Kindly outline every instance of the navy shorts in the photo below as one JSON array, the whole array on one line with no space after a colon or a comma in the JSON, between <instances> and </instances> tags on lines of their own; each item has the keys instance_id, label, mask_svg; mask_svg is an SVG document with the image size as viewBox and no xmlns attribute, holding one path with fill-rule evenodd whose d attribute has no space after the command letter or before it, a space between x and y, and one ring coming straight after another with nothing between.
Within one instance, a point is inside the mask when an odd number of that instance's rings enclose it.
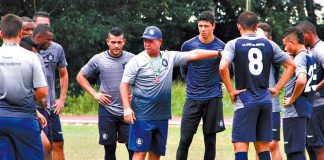
<instances>
[{"instance_id":1,"label":"navy shorts","mask_svg":"<svg viewBox=\"0 0 324 160\"><path fill-rule=\"evenodd\" d=\"M108 112L108 114L104 116L103 115L99 115L98 127L99 129L99 144L104 145L109 145L114 144L118 141L120 143L126 143L128 142L129 128L129 124L127 124L124 120L123 116L120 116L114 115Z\"/></svg>"},{"instance_id":2,"label":"navy shorts","mask_svg":"<svg viewBox=\"0 0 324 160\"><path fill-rule=\"evenodd\" d=\"M234 114L233 123L232 138L232 142L255 142L257 141L268 142L272 141L272 104L270 103L268 104L258 105L251 107L246 107L235 110Z\"/></svg>"},{"instance_id":3,"label":"navy shorts","mask_svg":"<svg viewBox=\"0 0 324 160\"><path fill-rule=\"evenodd\" d=\"M307 146L314 147L320 147L324 146L324 106L320 106L318 107L314 107L313 110L312 115L308 122L307 127Z\"/></svg>"},{"instance_id":4,"label":"navy shorts","mask_svg":"<svg viewBox=\"0 0 324 160\"><path fill-rule=\"evenodd\" d=\"M45 134L47 138L50 142L51 143L53 142L52 129L52 125L51 123L49 114L50 112L42 108L37 108L38 111L46 118L47 122L47 126L46 126L43 128L42 129ZM40 126L41 128L41 123Z\"/></svg>"},{"instance_id":5,"label":"navy shorts","mask_svg":"<svg viewBox=\"0 0 324 160\"><path fill-rule=\"evenodd\" d=\"M223 109L222 98L215 98L211 100L186 100L183 110L183 113L181 123L181 130L197 133L196 132L199 124L202 117L203 123L203 132L206 133L213 133L220 132L225 130L225 127L223 115Z\"/></svg>"},{"instance_id":6,"label":"navy shorts","mask_svg":"<svg viewBox=\"0 0 324 160\"><path fill-rule=\"evenodd\" d=\"M279 141L280 141L280 131L281 125L280 112L272 112L272 140Z\"/></svg>"},{"instance_id":7,"label":"navy shorts","mask_svg":"<svg viewBox=\"0 0 324 160\"><path fill-rule=\"evenodd\" d=\"M283 118L283 123L284 143L284 147L285 151L287 154L295 152L303 152L305 151L306 143L306 132L307 118L301 117L297 117L293 118Z\"/></svg>"},{"instance_id":8,"label":"navy shorts","mask_svg":"<svg viewBox=\"0 0 324 160\"><path fill-rule=\"evenodd\" d=\"M60 118L58 114L54 113L54 110L51 110L50 113L49 118L50 116L49 120L51 125L52 130L52 134L53 142L62 142L64 141L63 136L62 128L61 125Z\"/></svg>"},{"instance_id":9,"label":"navy shorts","mask_svg":"<svg viewBox=\"0 0 324 160\"><path fill-rule=\"evenodd\" d=\"M11 150L13 145L15 149L15 159L31 159L40 160L44 159L43 145L42 144L39 125L36 119L28 118L20 118L16 117L12 118L7 118L2 117L0 120L0 151L2 151L3 147L7 147L7 149ZM0 153L5 155L1 155L0 159L12 159L10 152L12 151L7 151ZM6 155L8 152L7 157Z\"/></svg>"},{"instance_id":10,"label":"navy shorts","mask_svg":"<svg viewBox=\"0 0 324 160\"><path fill-rule=\"evenodd\" d=\"M151 151L156 154L159 155L165 155L167 138L168 132L168 120L146 120L148 121L135 120L134 124L131 124L130 126L129 141L128 145L129 149L138 152L146 152Z\"/></svg>"}]
</instances>

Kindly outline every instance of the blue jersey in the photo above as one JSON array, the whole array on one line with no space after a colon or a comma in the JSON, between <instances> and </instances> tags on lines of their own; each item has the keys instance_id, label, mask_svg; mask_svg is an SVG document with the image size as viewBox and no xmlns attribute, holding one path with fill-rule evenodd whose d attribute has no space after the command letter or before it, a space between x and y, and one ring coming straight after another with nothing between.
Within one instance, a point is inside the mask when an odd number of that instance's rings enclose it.
<instances>
[{"instance_id":1,"label":"blue jersey","mask_svg":"<svg viewBox=\"0 0 324 160\"><path fill-rule=\"evenodd\" d=\"M246 89L247 91L240 94L239 99L240 104L235 105L240 108L245 107L252 106L260 104L271 103L271 96L269 90L268 92L269 83L270 67L273 62L278 63L282 63L286 61L289 57L280 49L278 45L273 42L261 37L258 37L254 34L248 34L232 40L227 43L223 52L223 58L229 61L234 63L234 67L235 81L236 89Z\"/></svg>"},{"instance_id":2,"label":"blue jersey","mask_svg":"<svg viewBox=\"0 0 324 160\"><path fill-rule=\"evenodd\" d=\"M217 97L222 97L221 80L219 73L219 68L220 58L213 58L209 59L201 60L189 62L187 63L188 70L186 80L186 93L187 99L196 100L208 100ZM190 51L195 49L218 50L223 50L225 44L219 39L215 37L213 41L209 44L205 44L200 41L198 36L197 36L183 43L181 50L184 51Z\"/></svg>"},{"instance_id":3,"label":"blue jersey","mask_svg":"<svg viewBox=\"0 0 324 160\"><path fill-rule=\"evenodd\" d=\"M316 66L314 58L306 52L304 50L294 57L294 61L297 66L297 68L294 74L286 85L285 88L285 97L291 97L295 87L296 82L298 75L302 73L307 74L307 82L303 92L296 100L293 104L289 106L285 106L285 109L283 113L283 118L298 117L303 117L310 118L311 113L313 104L313 96L315 95L314 88L313 86L317 83L316 82L313 77L314 77L314 66Z\"/></svg>"},{"instance_id":4,"label":"blue jersey","mask_svg":"<svg viewBox=\"0 0 324 160\"><path fill-rule=\"evenodd\" d=\"M316 62L316 67L314 67L316 71L316 76L312 77L317 81L316 84L317 84L321 82L323 80L324 76L324 42L322 41L318 41L314 46L314 47L310 49L310 51L314 58ZM324 107L324 89L319 90L321 91L316 92L316 93L314 97L314 107L318 107L319 106Z\"/></svg>"}]
</instances>

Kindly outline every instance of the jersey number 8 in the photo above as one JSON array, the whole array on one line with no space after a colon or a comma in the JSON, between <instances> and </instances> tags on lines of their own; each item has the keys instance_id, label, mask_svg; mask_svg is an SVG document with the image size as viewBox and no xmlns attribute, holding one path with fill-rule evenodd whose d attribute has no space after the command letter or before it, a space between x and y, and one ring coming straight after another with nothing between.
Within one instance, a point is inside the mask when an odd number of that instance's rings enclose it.
<instances>
[{"instance_id":1,"label":"jersey number 8","mask_svg":"<svg viewBox=\"0 0 324 160\"><path fill-rule=\"evenodd\" d=\"M251 48L248 53L249 65L249 69L250 73L257 76L258 75L260 75L263 69L262 57L262 53L260 49L256 48Z\"/></svg>"}]
</instances>

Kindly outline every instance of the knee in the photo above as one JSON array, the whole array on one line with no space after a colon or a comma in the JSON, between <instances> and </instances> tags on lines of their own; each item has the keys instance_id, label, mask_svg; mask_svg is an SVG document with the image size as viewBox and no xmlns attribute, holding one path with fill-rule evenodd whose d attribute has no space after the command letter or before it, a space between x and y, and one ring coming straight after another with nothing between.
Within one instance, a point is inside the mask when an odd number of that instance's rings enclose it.
<instances>
[{"instance_id":1,"label":"knee","mask_svg":"<svg viewBox=\"0 0 324 160\"><path fill-rule=\"evenodd\" d=\"M279 149L279 142L277 141L273 141L269 143L269 147L271 152L275 151Z\"/></svg>"},{"instance_id":2,"label":"knee","mask_svg":"<svg viewBox=\"0 0 324 160\"><path fill-rule=\"evenodd\" d=\"M53 149L56 150L63 150L64 144L63 142L53 142Z\"/></svg>"}]
</instances>

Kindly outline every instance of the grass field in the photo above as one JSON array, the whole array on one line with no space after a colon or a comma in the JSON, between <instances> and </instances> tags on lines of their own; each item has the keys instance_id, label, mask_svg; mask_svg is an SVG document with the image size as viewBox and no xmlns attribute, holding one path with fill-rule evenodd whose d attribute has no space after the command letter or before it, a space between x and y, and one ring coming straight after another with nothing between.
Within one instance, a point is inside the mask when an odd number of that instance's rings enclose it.
<instances>
[{"instance_id":1,"label":"grass field","mask_svg":"<svg viewBox=\"0 0 324 160\"><path fill-rule=\"evenodd\" d=\"M65 140L65 151L66 159L71 160L102 160L104 155L104 151L102 146L98 144L98 130L96 125L67 125L63 124L63 129ZM227 126L226 131L217 134L217 139L216 158L219 160L234 160L234 154L232 145L231 140L231 126ZM180 130L179 126L175 125L170 125L169 130L167 146L166 156L161 158L163 160L174 160L176 153L180 135ZM198 131L194 138L189 151L188 160L199 160L203 159L204 149L203 135L202 134L201 127L199 127ZM126 160L128 155L126 150L124 144L118 144L117 151L116 155L118 160ZM255 159L255 153L253 149L253 144L250 145L249 159ZM281 140L281 149L283 153L283 145Z\"/></svg>"}]
</instances>

